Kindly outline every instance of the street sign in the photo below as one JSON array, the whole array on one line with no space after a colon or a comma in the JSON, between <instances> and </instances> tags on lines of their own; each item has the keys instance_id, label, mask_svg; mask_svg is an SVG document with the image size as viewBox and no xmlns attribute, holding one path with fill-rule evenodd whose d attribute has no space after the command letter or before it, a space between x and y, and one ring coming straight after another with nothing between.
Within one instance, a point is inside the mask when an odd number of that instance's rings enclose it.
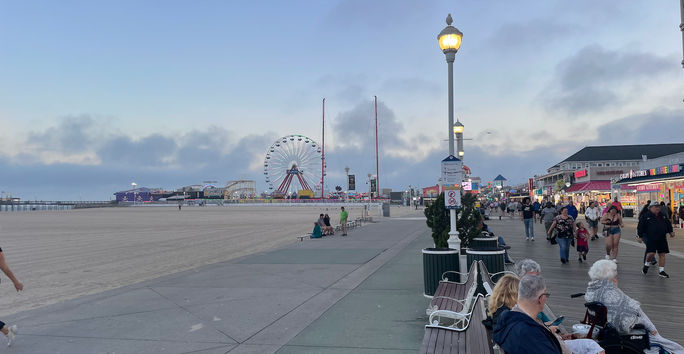
<instances>
[{"instance_id":1,"label":"street sign","mask_svg":"<svg viewBox=\"0 0 684 354\"><path fill-rule=\"evenodd\" d=\"M461 182L462 182L463 164L461 160L450 154L446 159L442 160L441 165L441 177L443 185L456 185L460 186Z\"/></svg>"},{"instance_id":2,"label":"street sign","mask_svg":"<svg viewBox=\"0 0 684 354\"><path fill-rule=\"evenodd\" d=\"M448 188L450 189L445 188L445 198L444 196L445 204L445 208L448 209L456 209L460 207L461 205L461 199L460 190L455 187Z\"/></svg>"}]
</instances>

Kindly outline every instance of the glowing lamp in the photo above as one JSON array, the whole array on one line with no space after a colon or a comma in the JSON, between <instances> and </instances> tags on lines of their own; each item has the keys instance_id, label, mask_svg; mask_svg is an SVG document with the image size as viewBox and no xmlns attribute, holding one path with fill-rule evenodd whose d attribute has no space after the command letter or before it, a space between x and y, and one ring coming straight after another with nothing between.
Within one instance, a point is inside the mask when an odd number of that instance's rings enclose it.
<instances>
[{"instance_id":1,"label":"glowing lamp","mask_svg":"<svg viewBox=\"0 0 684 354\"><path fill-rule=\"evenodd\" d=\"M447 26L439 33L438 38L439 43L440 47L444 53L456 53L460 47L462 39L463 33L456 28L451 25L453 21L451 15L449 14L446 20Z\"/></svg>"}]
</instances>

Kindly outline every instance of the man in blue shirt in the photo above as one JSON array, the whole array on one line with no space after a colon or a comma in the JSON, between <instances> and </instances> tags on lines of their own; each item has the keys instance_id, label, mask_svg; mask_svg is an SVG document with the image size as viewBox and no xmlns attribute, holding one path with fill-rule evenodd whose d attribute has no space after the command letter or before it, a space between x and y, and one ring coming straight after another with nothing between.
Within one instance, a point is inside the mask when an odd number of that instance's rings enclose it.
<instances>
[{"instance_id":1,"label":"man in blue shirt","mask_svg":"<svg viewBox=\"0 0 684 354\"><path fill-rule=\"evenodd\" d=\"M569 198L568 205L566 206L568 210L568 215L572 216L574 220L577 220L578 212L577 208L575 207L573 203L572 198Z\"/></svg>"},{"instance_id":2,"label":"man in blue shirt","mask_svg":"<svg viewBox=\"0 0 684 354\"><path fill-rule=\"evenodd\" d=\"M563 345L549 328L548 328L537 318L537 314L543 310L548 295L543 279L537 275L525 275L520 280L518 291L517 305L509 311L504 311L500 316L493 329L493 339L507 354L558 353L563 353Z\"/></svg>"}]
</instances>

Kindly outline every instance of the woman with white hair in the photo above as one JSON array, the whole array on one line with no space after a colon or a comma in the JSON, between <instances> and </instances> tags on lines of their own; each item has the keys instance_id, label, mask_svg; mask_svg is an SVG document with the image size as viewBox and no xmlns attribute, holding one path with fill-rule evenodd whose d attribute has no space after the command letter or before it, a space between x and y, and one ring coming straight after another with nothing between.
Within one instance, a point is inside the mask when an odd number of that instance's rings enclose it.
<instances>
[{"instance_id":1,"label":"woman with white hair","mask_svg":"<svg viewBox=\"0 0 684 354\"><path fill-rule=\"evenodd\" d=\"M591 302L598 301L605 305L607 309L607 320L613 324L620 333L629 333L637 324L641 324L648 330L650 343L660 345L670 353L677 354L684 354L684 347L670 340L663 338L658 332L654 325L643 311L639 302L631 298L618 288L617 271L617 265L613 262L609 260L599 260L593 264L588 273L591 279L589 283L585 295L586 302Z\"/></svg>"},{"instance_id":2,"label":"woman with white hair","mask_svg":"<svg viewBox=\"0 0 684 354\"><path fill-rule=\"evenodd\" d=\"M529 274L538 275L541 273L541 268L539 264L535 261L531 259L525 259L520 261L516 264L515 271L519 278L521 278L525 275Z\"/></svg>"}]
</instances>

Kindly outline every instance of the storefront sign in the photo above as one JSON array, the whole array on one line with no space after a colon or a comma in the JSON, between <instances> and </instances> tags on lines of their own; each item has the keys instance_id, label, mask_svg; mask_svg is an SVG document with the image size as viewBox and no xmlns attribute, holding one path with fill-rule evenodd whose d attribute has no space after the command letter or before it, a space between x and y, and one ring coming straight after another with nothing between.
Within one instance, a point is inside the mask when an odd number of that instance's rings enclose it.
<instances>
[{"instance_id":1,"label":"storefront sign","mask_svg":"<svg viewBox=\"0 0 684 354\"><path fill-rule=\"evenodd\" d=\"M677 164L673 165L662 166L657 168L646 170L633 171L632 169L629 173L624 173L620 175L621 180L622 179L640 177L661 175L681 172L680 165Z\"/></svg>"},{"instance_id":2,"label":"storefront sign","mask_svg":"<svg viewBox=\"0 0 684 354\"><path fill-rule=\"evenodd\" d=\"M620 202L623 203L636 203L636 196L632 195L623 195L621 196L620 197Z\"/></svg>"},{"instance_id":3,"label":"storefront sign","mask_svg":"<svg viewBox=\"0 0 684 354\"><path fill-rule=\"evenodd\" d=\"M579 178L587 176L587 170L585 169L583 170L582 170L574 172L574 176L575 178Z\"/></svg>"},{"instance_id":4,"label":"storefront sign","mask_svg":"<svg viewBox=\"0 0 684 354\"><path fill-rule=\"evenodd\" d=\"M468 181L465 181L461 183L462 187L463 190L468 191L472 190L472 183Z\"/></svg>"},{"instance_id":5,"label":"storefront sign","mask_svg":"<svg viewBox=\"0 0 684 354\"><path fill-rule=\"evenodd\" d=\"M636 186L637 192L646 192L659 191L660 189L660 185L658 184L647 184L645 185L638 185Z\"/></svg>"}]
</instances>

